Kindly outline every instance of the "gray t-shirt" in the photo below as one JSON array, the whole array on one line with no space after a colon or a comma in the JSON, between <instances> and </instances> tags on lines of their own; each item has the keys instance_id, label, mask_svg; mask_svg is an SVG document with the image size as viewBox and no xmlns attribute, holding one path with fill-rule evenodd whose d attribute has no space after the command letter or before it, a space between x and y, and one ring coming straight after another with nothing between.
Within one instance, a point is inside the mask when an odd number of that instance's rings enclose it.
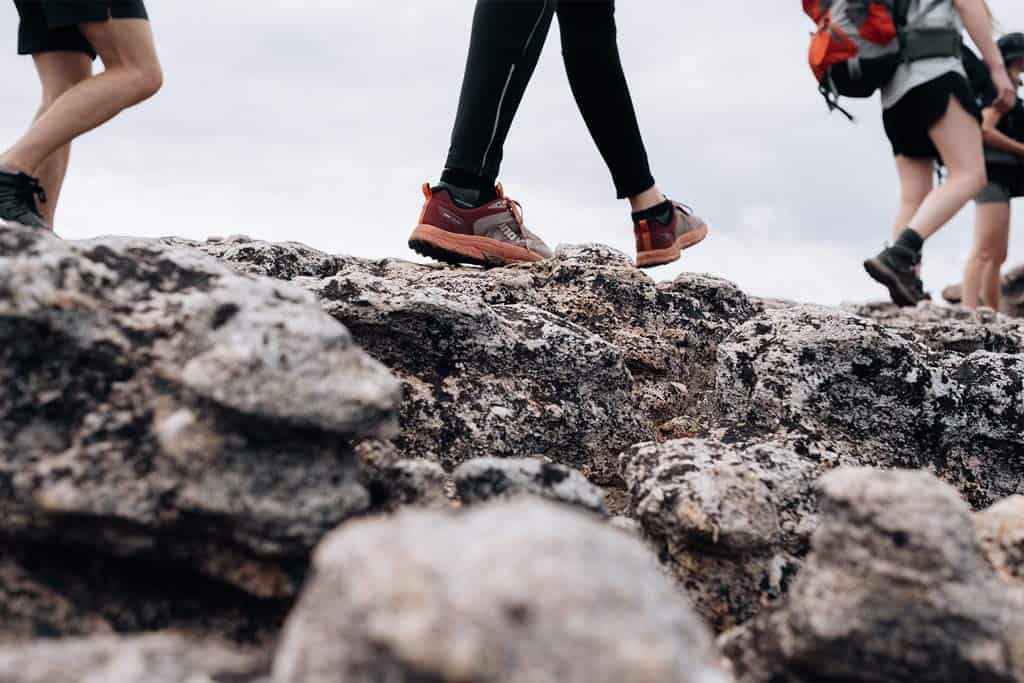
<instances>
[{"instance_id":1,"label":"gray t-shirt","mask_svg":"<svg viewBox=\"0 0 1024 683\"><path fill-rule=\"evenodd\" d=\"M962 61L955 57L941 57L920 60L900 65L891 81L882 88L882 105L884 109L889 109L896 105L909 91L949 73L958 73L966 78L966 74ZM910 25L922 28L954 28L962 32L964 25L953 0L948 0L922 19L921 15L932 0L912 0L908 21Z\"/></svg>"}]
</instances>

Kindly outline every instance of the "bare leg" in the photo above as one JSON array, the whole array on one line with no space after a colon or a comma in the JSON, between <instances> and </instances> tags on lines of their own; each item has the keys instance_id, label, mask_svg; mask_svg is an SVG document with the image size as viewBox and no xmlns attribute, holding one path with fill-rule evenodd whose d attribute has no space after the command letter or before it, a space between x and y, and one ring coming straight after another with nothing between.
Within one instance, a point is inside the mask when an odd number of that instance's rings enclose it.
<instances>
[{"instance_id":1,"label":"bare leg","mask_svg":"<svg viewBox=\"0 0 1024 683\"><path fill-rule=\"evenodd\" d=\"M54 52L35 55L34 60L42 87L42 103L36 117L36 120L44 114L62 94L78 83L92 76L92 62L86 54L74 52ZM62 147L45 159L43 163L30 173L39 179L47 194L48 201L37 208L46 222L52 226L61 190L68 166L70 155L70 144Z\"/></svg>"},{"instance_id":2,"label":"bare leg","mask_svg":"<svg viewBox=\"0 0 1024 683\"><path fill-rule=\"evenodd\" d=\"M986 305L999 310L1001 291L1001 268L1007 257L1011 212L1009 203L978 203L974 246L965 271L962 302L965 307L973 310L978 307L979 295Z\"/></svg>"},{"instance_id":3,"label":"bare leg","mask_svg":"<svg viewBox=\"0 0 1024 683\"><path fill-rule=\"evenodd\" d=\"M904 156L897 156L895 160L900 183L900 203L893 227L894 240L907 228L912 219L933 189L933 161L924 159L917 159Z\"/></svg>"},{"instance_id":4,"label":"bare leg","mask_svg":"<svg viewBox=\"0 0 1024 683\"><path fill-rule=\"evenodd\" d=\"M66 91L38 119L25 136L0 157L0 165L30 174L43 165L46 159L79 136L105 123L122 111L154 95L162 86L162 74L149 22L137 19L111 19L104 22L82 23L80 28L102 59L106 68L104 72L80 82Z\"/></svg>"},{"instance_id":5,"label":"bare leg","mask_svg":"<svg viewBox=\"0 0 1024 683\"><path fill-rule=\"evenodd\" d=\"M965 111L957 99L952 96L947 114L928 131L949 171L949 181L931 191L907 224L926 240L952 219L984 186L987 181L984 159L981 127L977 120Z\"/></svg>"}]
</instances>

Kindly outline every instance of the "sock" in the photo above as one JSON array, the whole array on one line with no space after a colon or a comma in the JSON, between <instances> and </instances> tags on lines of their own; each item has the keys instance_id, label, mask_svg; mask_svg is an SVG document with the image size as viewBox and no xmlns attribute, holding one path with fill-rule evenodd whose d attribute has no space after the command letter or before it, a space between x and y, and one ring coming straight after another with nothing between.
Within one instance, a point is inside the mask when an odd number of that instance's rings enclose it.
<instances>
[{"instance_id":1,"label":"sock","mask_svg":"<svg viewBox=\"0 0 1024 683\"><path fill-rule=\"evenodd\" d=\"M497 199L497 195L494 180L460 169L450 169L446 168L441 177L441 185L447 189L454 199L473 208L480 206L490 201Z\"/></svg>"},{"instance_id":2,"label":"sock","mask_svg":"<svg viewBox=\"0 0 1024 683\"><path fill-rule=\"evenodd\" d=\"M668 225L672 219L672 212L676 209L670 200L666 199L664 202L648 209L632 213L633 222L637 224L643 220L654 220L663 225Z\"/></svg>"},{"instance_id":3,"label":"sock","mask_svg":"<svg viewBox=\"0 0 1024 683\"><path fill-rule=\"evenodd\" d=\"M919 253L923 247L924 241L922 237L914 230L907 228L900 235L896 241L895 245L909 250L915 253Z\"/></svg>"}]
</instances>

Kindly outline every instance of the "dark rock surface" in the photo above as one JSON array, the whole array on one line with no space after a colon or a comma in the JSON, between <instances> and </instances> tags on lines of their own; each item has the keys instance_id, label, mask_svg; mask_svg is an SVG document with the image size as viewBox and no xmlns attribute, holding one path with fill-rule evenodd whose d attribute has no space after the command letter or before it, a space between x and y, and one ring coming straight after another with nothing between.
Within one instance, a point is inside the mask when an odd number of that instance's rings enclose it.
<instances>
[{"instance_id":1,"label":"dark rock surface","mask_svg":"<svg viewBox=\"0 0 1024 683\"><path fill-rule=\"evenodd\" d=\"M1010 592L983 556L968 507L954 489L924 472L842 469L824 476L820 488L822 523L814 535L813 549L782 608L761 616L721 638L726 653L734 662L739 683L850 681L873 683L980 681L1024 681L1024 604L1019 593Z\"/></svg>"},{"instance_id":2,"label":"dark rock surface","mask_svg":"<svg viewBox=\"0 0 1024 683\"><path fill-rule=\"evenodd\" d=\"M428 511L405 511L390 519L350 523L331 537L316 551L314 579L289 620L275 662L275 683L316 683L390 681L431 681L437 683L498 680L513 683L620 683L627 680L654 683L726 683L727 677L719 671L708 631L659 570L656 561L640 542L587 515L534 499L485 506L460 515Z\"/></svg>"}]
</instances>

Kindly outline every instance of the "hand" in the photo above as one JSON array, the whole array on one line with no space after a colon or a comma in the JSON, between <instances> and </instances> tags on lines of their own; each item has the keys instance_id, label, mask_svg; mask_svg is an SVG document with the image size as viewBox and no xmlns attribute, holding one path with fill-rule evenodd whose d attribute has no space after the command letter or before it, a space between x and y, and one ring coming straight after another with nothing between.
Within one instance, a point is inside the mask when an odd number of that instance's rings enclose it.
<instances>
[{"instance_id":1,"label":"hand","mask_svg":"<svg viewBox=\"0 0 1024 683\"><path fill-rule=\"evenodd\" d=\"M1007 72L1005 66L1000 66L991 69L992 79L996 94L996 98L991 105L1001 114L1005 114L1016 104L1017 92Z\"/></svg>"}]
</instances>

